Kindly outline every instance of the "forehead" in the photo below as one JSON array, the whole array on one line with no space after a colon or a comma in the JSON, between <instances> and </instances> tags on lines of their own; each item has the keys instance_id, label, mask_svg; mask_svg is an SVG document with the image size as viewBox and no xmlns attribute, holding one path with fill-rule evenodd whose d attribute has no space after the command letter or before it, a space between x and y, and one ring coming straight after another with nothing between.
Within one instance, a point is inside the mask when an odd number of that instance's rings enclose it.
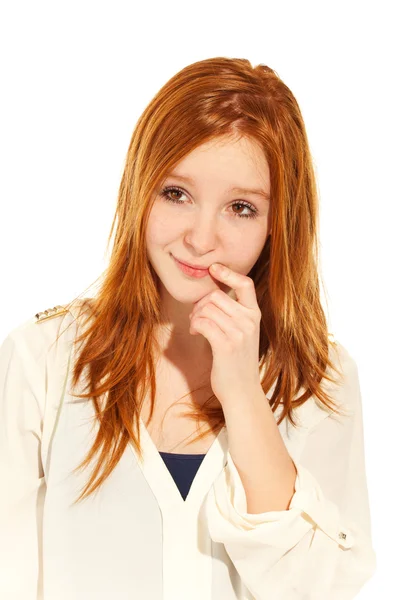
<instances>
[{"instance_id":1,"label":"forehead","mask_svg":"<svg viewBox=\"0 0 400 600\"><path fill-rule=\"evenodd\" d=\"M242 191L246 189L252 189L264 195L269 195L270 175L268 163L260 146L252 140L242 138L238 140L212 140L197 147L180 161L168 172L167 176L173 176L194 186L206 180L207 184L225 187L229 187L231 191Z\"/></svg>"}]
</instances>

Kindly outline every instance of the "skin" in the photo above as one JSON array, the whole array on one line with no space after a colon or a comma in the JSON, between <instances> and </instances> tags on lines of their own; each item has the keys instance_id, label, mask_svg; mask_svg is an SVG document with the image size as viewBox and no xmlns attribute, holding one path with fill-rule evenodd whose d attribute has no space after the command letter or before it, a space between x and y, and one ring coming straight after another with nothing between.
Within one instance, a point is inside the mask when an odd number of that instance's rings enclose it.
<instances>
[{"instance_id":1,"label":"skin","mask_svg":"<svg viewBox=\"0 0 400 600\"><path fill-rule=\"evenodd\" d=\"M226 266L241 274L247 275L256 262L263 248L269 233L270 200L259 195L230 192L228 188L237 187L263 190L266 194L270 194L270 174L268 164L262 150L254 141L247 138L233 138L225 137L201 145L180 161L156 191L146 233L146 240L148 257L160 280L163 324L157 335L165 352L178 363L180 358L187 361L197 360L199 365L210 365L212 359L210 343L203 335L191 335L189 316L196 302L214 289L220 288L236 300L233 290L208 274L202 279L191 278L182 272L171 255L189 263L209 268L215 262ZM167 186L177 186L185 192L169 191L169 197L184 202L180 204L167 201L160 193ZM241 201L248 202L259 212L255 218L240 218L238 214L251 214L249 207L233 204ZM194 181L194 185L177 178L172 174L190 176Z\"/></svg>"}]
</instances>

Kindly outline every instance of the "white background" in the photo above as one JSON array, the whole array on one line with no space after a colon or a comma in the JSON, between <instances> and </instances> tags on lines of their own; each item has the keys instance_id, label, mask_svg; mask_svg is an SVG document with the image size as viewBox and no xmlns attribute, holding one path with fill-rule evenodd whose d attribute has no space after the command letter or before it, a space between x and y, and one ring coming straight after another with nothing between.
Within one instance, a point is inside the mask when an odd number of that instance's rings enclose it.
<instances>
[{"instance_id":1,"label":"white background","mask_svg":"<svg viewBox=\"0 0 400 600\"><path fill-rule=\"evenodd\" d=\"M399 35L394 2L304 2L241 2L183 3L93 2L21 2L14 0L0 5L1 103L0 251L2 283L0 337L39 311L70 301L93 283L106 266L106 240L109 233L128 144L138 117L161 86L180 69L195 61L216 56L249 59L253 66L261 62L273 68L294 93L302 110L317 171L321 202L321 260L330 329L357 361L363 397L365 445L374 541L378 564L377 573L356 598L400 598L398 574L400 519L397 496L399 469L399 390L396 378L399 368L399 170Z\"/></svg>"}]
</instances>

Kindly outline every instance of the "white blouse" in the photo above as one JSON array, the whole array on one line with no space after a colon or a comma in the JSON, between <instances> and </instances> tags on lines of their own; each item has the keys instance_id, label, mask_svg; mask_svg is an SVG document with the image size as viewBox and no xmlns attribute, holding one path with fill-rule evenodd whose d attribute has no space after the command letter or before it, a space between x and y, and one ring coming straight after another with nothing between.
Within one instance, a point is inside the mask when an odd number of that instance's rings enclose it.
<instances>
[{"instance_id":1,"label":"white blouse","mask_svg":"<svg viewBox=\"0 0 400 600\"><path fill-rule=\"evenodd\" d=\"M226 426L221 431L201 463L185 501L141 419L140 440L144 455L143 466L130 442L115 469L99 489L83 502L71 506L87 482L91 468L71 474L91 447L98 429L92 402L69 395L78 323L78 307L43 319L34 317L12 330L0 346L0 474L3 487L0 496L0 599L10 600L352 600L376 571L376 556L372 545L370 515L364 453L362 405L356 362L339 342L330 344L331 358L342 365L345 377L342 386L323 381L324 387L348 413L344 418L318 406L313 396L294 412L299 427L294 428L286 417L278 427L297 469L295 492L288 510L248 514L245 493L230 453Z\"/></svg>"}]
</instances>

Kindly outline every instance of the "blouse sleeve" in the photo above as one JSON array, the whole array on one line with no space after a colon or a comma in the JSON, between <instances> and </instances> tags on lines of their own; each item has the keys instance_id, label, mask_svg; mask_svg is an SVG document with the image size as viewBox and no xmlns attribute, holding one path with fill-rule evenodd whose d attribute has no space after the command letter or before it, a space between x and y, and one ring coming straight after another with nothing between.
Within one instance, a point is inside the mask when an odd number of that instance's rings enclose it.
<instances>
[{"instance_id":1,"label":"blouse sleeve","mask_svg":"<svg viewBox=\"0 0 400 600\"><path fill-rule=\"evenodd\" d=\"M376 556L372 545L369 501L365 465L362 405L357 364L341 345L344 357L342 363L344 381L333 395L350 407L350 413L343 417L331 413L308 432L304 448L297 461L292 458L297 470L294 493L288 510L255 514L247 513L246 495L239 474L228 450L227 464L215 482L207 498L206 508L210 534L213 541L223 543L242 580L256 600L352 600L376 571Z\"/></svg>"},{"instance_id":2,"label":"blouse sleeve","mask_svg":"<svg viewBox=\"0 0 400 600\"><path fill-rule=\"evenodd\" d=\"M14 330L5 338L0 347L0 475L2 486L0 497L0 597L9 600L36 600L40 597L39 566L41 551L42 512L45 490L45 482L40 453L43 408L42 404L45 393L43 378L38 373L41 357L33 354L31 344L25 335L36 325L32 324L26 329L23 325Z\"/></svg>"}]
</instances>

